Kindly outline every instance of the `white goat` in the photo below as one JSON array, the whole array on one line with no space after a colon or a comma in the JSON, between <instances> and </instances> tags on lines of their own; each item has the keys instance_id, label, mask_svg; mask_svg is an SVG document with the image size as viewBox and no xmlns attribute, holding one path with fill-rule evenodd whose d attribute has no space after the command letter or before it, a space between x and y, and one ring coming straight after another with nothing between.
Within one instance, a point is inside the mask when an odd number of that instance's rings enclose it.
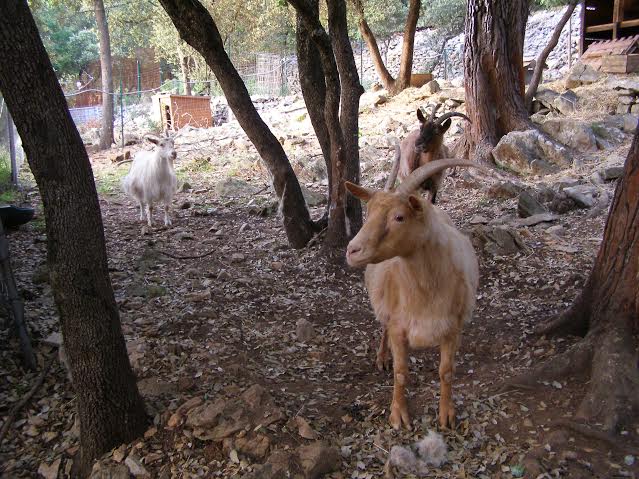
<instances>
[{"instance_id":1,"label":"white goat","mask_svg":"<svg viewBox=\"0 0 639 479\"><path fill-rule=\"evenodd\" d=\"M350 266L366 266L365 281L369 296L377 318L384 328L377 364L385 362L389 342L393 360L394 386L390 420L393 427L410 426L405 390L408 380L408 350L440 345L441 349L439 422L442 427L454 424L455 415L452 397L452 384L454 369L454 357L459 344L463 323L471 318L474 308L479 275L477 259L469 239L455 228L447 214L415 193L423 182L447 168L456 166L479 167L476 163L459 160L434 160L414 170L395 191L377 191L346 182L345 186L350 193L368 203L366 222L347 248L347 261Z\"/></svg>"},{"instance_id":2,"label":"white goat","mask_svg":"<svg viewBox=\"0 0 639 479\"><path fill-rule=\"evenodd\" d=\"M140 151L136 154L129 172L122 180L122 184L124 191L138 202L140 207L140 221L144 220L145 210L148 227L152 227L152 215L154 203L164 203L164 226L171 226L170 211L172 201L177 188L177 180L172 162L178 157L174 145L174 139L170 137L159 137L147 134L144 138L155 144L156 148L152 151Z\"/></svg>"}]
</instances>

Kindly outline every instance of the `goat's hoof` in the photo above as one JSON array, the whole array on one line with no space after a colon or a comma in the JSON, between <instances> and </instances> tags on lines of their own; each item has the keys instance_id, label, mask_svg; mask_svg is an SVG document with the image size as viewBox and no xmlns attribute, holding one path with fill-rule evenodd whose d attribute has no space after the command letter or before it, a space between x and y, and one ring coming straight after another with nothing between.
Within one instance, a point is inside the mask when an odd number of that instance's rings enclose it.
<instances>
[{"instance_id":1,"label":"goat's hoof","mask_svg":"<svg viewBox=\"0 0 639 479\"><path fill-rule=\"evenodd\" d=\"M375 362L377 369L381 372L387 371L390 370L391 366L391 358L386 355L380 355L378 354L376 358L376 362Z\"/></svg>"},{"instance_id":2,"label":"goat's hoof","mask_svg":"<svg viewBox=\"0 0 639 479\"><path fill-rule=\"evenodd\" d=\"M439 424L442 429L455 429L455 411L452 405L445 406L441 405L439 413Z\"/></svg>"},{"instance_id":3,"label":"goat's hoof","mask_svg":"<svg viewBox=\"0 0 639 479\"><path fill-rule=\"evenodd\" d=\"M408 430L412 430L410 416L408 412L407 406L405 404L401 406L399 404L393 403L391 406L390 424L394 429L398 430L402 427L402 423Z\"/></svg>"}]
</instances>

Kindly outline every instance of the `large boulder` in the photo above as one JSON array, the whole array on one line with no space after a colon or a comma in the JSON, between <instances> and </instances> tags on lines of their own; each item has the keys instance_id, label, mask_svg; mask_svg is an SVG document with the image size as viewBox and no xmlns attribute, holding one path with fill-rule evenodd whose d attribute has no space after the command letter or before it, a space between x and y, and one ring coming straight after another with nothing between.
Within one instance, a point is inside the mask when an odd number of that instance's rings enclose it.
<instances>
[{"instance_id":1,"label":"large boulder","mask_svg":"<svg viewBox=\"0 0 639 479\"><path fill-rule=\"evenodd\" d=\"M551 137L557 141L565 145L580 151L594 151L598 149L596 136L590 124L583 121L570 118L554 118L547 120L540 125L540 128Z\"/></svg>"},{"instance_id":2,"label":"large boulder","mask_svg":"<svg viewBox=\"0 0 639 479\"><path fill-rule=\"evenodd\" d=\"M492 152L495 162L500 166L520 174L538 174L543 175L557 172L561 169L571 167L571 158L568 149L544 136L537 130L531 130L510 132L502 138Z\"/></svg>"},{"instance_id":3,"label":"large boulder","mask_svg":"<svg viewBox=\"0 0 639 479\"><path fill-rule=\"evenodd\" d=\"M567 115L575 111L577 107L578 99L577 95L571 90L567 90L567 91L558 96L554 99L552 103L552 107L563 115Z\"/></svg>"},{"instance_id":4,"label":"large boulder","mask_svg":"<svg viewBox=\"0 0 639 479\"><path fill-rule=\"evenodd\" d=\"M590 66L577 61L565 78L565 84L566 88L573 88L582 85L592 84L598 81L603 75Z\"/></svg>"},{"instance_id":5,"label":"large boulder","mask_svg":"<svg viewBox=\"0 0 639 479\"><path fill-rule=\"evenodd\" d=\"M548 89L539 89L535 95L535 98L545 107L552 110L554 100L560 96L560 94L552 90Z\"/></svg>"}]
</instances>

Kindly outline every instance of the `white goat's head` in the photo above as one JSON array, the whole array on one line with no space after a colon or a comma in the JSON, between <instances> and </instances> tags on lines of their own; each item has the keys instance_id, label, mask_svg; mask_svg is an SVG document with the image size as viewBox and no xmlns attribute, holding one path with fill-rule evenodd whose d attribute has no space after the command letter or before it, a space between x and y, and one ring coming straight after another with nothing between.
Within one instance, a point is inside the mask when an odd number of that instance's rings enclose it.
<instances>
[{"instance_id":1,"label":"white goat's head","mask_svg":"<svg viewBox=\"0 0 639 479\"><path fill-rule=\"evenodd\" d=\"M174 146L174 137L167 136L165 137L159 137L154 135L146 134L145 139L152 143L156 145L161 156L166 158L173 162L177 157L177 153Z\"/></svg>"}]
</instances>

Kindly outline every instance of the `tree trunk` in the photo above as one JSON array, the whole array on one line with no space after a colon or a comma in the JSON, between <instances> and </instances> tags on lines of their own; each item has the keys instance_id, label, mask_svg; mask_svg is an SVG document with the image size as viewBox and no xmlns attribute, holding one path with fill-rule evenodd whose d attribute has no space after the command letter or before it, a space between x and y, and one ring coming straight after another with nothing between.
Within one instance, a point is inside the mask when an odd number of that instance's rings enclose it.
<instances>
[{"instance_id":1,"label":"tree trunk","mask_svg":"<svg viewBox=\"0 0 639 479\"><path fill-rule=\"evenodd\" d=\"M281 145L258 114L244 84L225 51L219 31L210 14L202 4L195 0L187 2L176 0L159 0L176 27L182 39L198 51L204 58L216 77L236 118L266 164L273 178L273 186L280 201L285 230L290 244L295 248L300 248L306 245L316 231L305 203L299 183Z\"/></svg>"},{"instance_id":2,"label":"tree trunk","mask_svg":"<svg viewBox=\"0 0 639 479\"><path fill-rule=\"evenodd\" d=\"M103 0L94 0L94 8L97 26L99 33L102 94L102 119L99 148L102 149L110 149L113 141L114 107L112 70L112 63L109 30Z\"/></svg>"},{"instance_id":3,"label":"tree trunk","mask_svg":"<svg viewBox=\"0 0 639 479\"><path fill-rule=\"evenodd\" d=\"M591 373L586 394L577 412L577 417L592 423L602 424L605 430L612 432L622 425L630 425L636 420L639 409L639 370L637 364L637 333L639 329L639 289L637 285L639 274L639 132L638 128L625 164L623 177L618 184L605 228L603 240L592 271L582 292L570 308L557 320L541 327L538 332L546 334L569 333L585 336L572 349L542 365L530 374L512 381L517 384L535 382L539 380L578 373L585 370Z\"/></svg>"},{"instance_id":4,"label":"tree trunk","mask_svg":"<svg viewBox=\"0 0 639 479\"><path fill-rule=\"evenodd\" d=\"M466 129L465 134L460 145L462 155L466 157L475 157L478 161L490 162L492 149L503 135L515 130L525 130L532 127L524 101L524 90L523 49L525 29L528 13L528 0L513 0L508 2L496 0L468 0L465 30L465 55L464 62L466 113L472 122Z\"/></svg>"},{"instance_id":5,"label":"tree trunk","mask_svg":"<svg viewBox=\"0 0 639 479\"><path fill-rule=\"evenodd\" d=\"M351 0L359 19L358 24L359 31L367 46L374 66L379 77L385 89L390 93L394 95L399 93L410 86L410 80L412 71L414 48L414 40L416 28L420 13L421 0L410 0L409 9L404 30L402 50L400 61L400 70L397 78L394 79L386 67L381 55L376 39L366 20L363 5L361 0Z\"/></svg>"},{"instance_id":6,"label":"tree trunk","mask_svg":"<svg viewBox=\"0 0 639 479\"><path fill-rule=\"evenodd\" d=\"M357 113L353 124L353 104L357 110L360 96L363 90L359 83L352 50L344 45L346 19L345 14L346 8L344 0L328 0L330 37L323 27L317 14L310 5L302 0L288 0L295 9L305 29L311 33L311 38L317 48L323 69L326 88L324 117L330 141L331 163L331 200L329 206L330 211L326 241L327 246L337 248L344 247L347 243L357 225L361 225L361 209L357 220L357 209L352 209L348 211L351 216L347 216L347 203L346 192L343 183L348 175L359 176L359 165L353 166L349 161L348 154L356 155L350 161L358 161L357 146ZM340 121L340 103L342 96L341 75L343 75L345 95L351 95L342 105L342 115L345 115L343 126ZM333 48L338 48L337 54ZM350 64L347 58L350 54Z\"/></svg>"},{"instance_id":7,"label":"tree trunk","mask_svg":"<svg viewBox=\"0 0 639 479\"><path fill-rule=\"evenodd\" d=\"M529 113L532 113L532 103L542 77L544 66L549 55L556 46L559 40L562 31L574 11L579 0L571 0L564 14L556 26L552 36L547 45L542 51L537 59L531 80L525 95L525 104Z\"/></svg>"},{"instance_id":8,"label":"tree trunk","mask_svg":"<svg viewBox=\"0 0 639 479\"><path fill-rule=\"evenodd\" d=\"M330 139L324 115L326 94L326 88L322 66L319 54L315 45L311 39L311 35L302 21L298 12L296 18L296 43L300 84L303 97L306 105L310 120L319 142L326 166L328 181L328 201L324 220L328 220L332 189ZM319 0L309 0L312 9L315 14L319 15Z\"/></svg>"},{"instance_id":9,"label":"tree trunk","mask_svg":"<svg viewBox=\"0 0 639 479\"><path fill-rule=\"evenodd\" d=\"M188 58L184 54L183 50L178 44L177 48L177 52L179 59L183 85L184 83L184 94L188 96L192 96L191 86L189 82L188 63Z\"/></svg>"},{"instance_id":10,"label":"tree trunk","mask_svg":"<svg viewBox=\"0 0 639 479\"><path fill-rule=\"evenodd\" d=\"M61 329L73 379L80 423L81 467L85 474L89 471L94 459L117 445L129 442L144 432L147 423L144 408L128 358L109 275L101 214L92 172L86 151L69 113L65 99L25 0L10 0L4 3L0 25L0 90L6 101L23 142L25 153L41 194L46 222L48 263L52 288L60 319Z\"/></svg>"},{"instance_id":11,"label":"tree trunk","mask_svg":"<svg viewBox=\"0 0 639 479\"><path fill-rule=\"evenodd\" d=\"M409 10L404 31L402 50L400 61L400 71L394 89L395 94L410 86L410 80L412 71L414 47L414 40L416 28L420 13L421 0L410 0Z\"/></svg>"}]
</instances>

